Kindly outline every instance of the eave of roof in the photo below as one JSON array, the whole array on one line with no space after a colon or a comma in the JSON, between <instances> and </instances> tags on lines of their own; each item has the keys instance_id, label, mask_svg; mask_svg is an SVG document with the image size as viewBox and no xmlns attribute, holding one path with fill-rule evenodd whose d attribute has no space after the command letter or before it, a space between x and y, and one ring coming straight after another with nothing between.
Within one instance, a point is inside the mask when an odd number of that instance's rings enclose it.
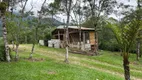
<instances>
[{"instance_id":1,"label":"eave of roof","mask_svg":"<svg viewBox=\"0 0 142 80\"><path fill-rule=\"evenodd\" d=\"M93 30L95 29L91 28L81 27L81 30ZM79 27L77 26L68 26L68 28L73 29L79 29ZM55 29L63 29L67 26L59 26Z\"/></svg>"}]
</instances>

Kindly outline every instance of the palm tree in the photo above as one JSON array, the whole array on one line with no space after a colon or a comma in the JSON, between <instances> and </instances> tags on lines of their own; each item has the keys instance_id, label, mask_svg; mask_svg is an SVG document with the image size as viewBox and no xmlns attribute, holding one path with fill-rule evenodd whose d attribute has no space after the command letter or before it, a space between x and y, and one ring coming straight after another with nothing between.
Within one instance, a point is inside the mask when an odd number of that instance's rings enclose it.
<instances>
[{"instance_id":1,"label":"palm tree","mask_svg":"<svg viewBox=\"0 0 142 80\"><path fill-rule=\"evenodd\" d=\"M122 51L123 61L124 72L125 80L130 80L130 76L129 61L129 52L132 47L133 43L136 38L137 32L138 34L139 26L135 24L137 24L137 22L138 21L134 20L132 22L125 25L126 26L122 25L121 26L120 28L117 24L112 24L108 22L106 23L108 23L108 27L111 28L111 29L115 35L115 37L117 41L119 44L121 51Z\"/></svg>"}]
</instances>

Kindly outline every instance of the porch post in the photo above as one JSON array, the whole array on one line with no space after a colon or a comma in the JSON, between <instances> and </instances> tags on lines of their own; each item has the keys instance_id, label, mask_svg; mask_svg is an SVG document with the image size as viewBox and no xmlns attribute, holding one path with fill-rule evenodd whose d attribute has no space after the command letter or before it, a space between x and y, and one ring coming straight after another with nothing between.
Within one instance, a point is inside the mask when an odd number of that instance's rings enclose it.
<instances>
[{"instance_id":1,"label":"porch post","mask_svg":"<svg viewBox=\"0 0 142 80\"><path fill-rule=\"evenodd\" d=\"M85 32L83 32L83 50L85 50L85 39L86 35L85 37Z\"/></svg>"},{"instance_id":2,"label":"porch post","mask_svg":"<svg viewBox=\"0 0 142 80\"><path fill-rule=\"evenodd\" d=\"M60 31L58 31L58 38L60 41Z\"/></svg>"}]
</instances>

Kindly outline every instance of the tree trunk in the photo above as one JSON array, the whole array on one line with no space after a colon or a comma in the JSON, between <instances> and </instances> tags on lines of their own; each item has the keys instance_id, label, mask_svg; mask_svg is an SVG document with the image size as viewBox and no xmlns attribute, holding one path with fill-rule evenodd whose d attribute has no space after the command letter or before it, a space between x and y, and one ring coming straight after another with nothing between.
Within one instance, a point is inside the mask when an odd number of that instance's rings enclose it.
<instances>
[{"instance_id":1,"label":"tree trunk","mask_svg":"<svg viewBox=\"0 0 142 80\"><path fill-rule=\"evenodd\" d=\"M68 63L69 63L68 57L69 51L69 43L68 45L69 41L68 43L69 38L69 34L68 29L70 17L70 13L72 0L69 0L69 4L67 0L66 3L67 16L66 29L66 49L65 62ZM67 7L67 5L68 5L68 6Z\"/></svg>"},{"instance_id":2,"label":"tree trunk","mask_svg":"<svg viewBox=\"0 0 142 80\"><path fill-rule=\"evenodd\" d=\"M96 32L96 51L97 55L99 55L98 48L98 32Z\"/></svg>"},{"instance_id":3,"label":"tree trunk","mask_svg":"<svg viewBox=\"0 0 142 80\"><path fill-rule=\"evenodd\" d=\"M85 37L85 32L83 32L83 49L85 52L85 39L86 35Z\"/></svg>"},{"instance_id":4,"label":"tree trunk","mask_svg":"<svg viewBox=\"0 0 142 80\"><path fill-rule=\"evenodd\" d=\"M68 56L69 52L68 47L67 45L66 48L65 60L66 63L69 63Z\"/></svg>"},{"instance_id":5,"label":"tree trunk","mask_svg":"<svg viewBox=\"0 0 142 80\"><path fill-rule=\"evenodd\" d=\"M38 36L37 33L38 28L36 26L36 28L34 36L35 39L34 39L31 52L29 58L32 59L35 48L35 44L38 42L37 37Z\"/></svg>"},{"instance_id":6,"label":"tree trunk","mask_svg":"<svg viewBox=\"0 0 142 80\"><path fill-rule=\"evenodd\" d=\"M79 23L79 48L81 51L81 27Z\"/></svg>"},{"instance_id":7,"label":"tree trunk","mask_svg":"<svg viewBox=\"0 0 142 80\"><path fill-rule=\"evenodd\" d=\"M81 20L80 15L81 17L80 12L80 8L79 11L79 49L81 50L82 45L81 44L81 32L82 34L81 27ZM82 3L80 2L79 0L80 4Z\"/></svg>"},{"instance_id":8,"label":"tree trunk","mask_svg":"<svg viewBox=\"0 0 142 80\"><path fill-rule=\"evenodd\" d=\"M33 44L30 56L29 58L32 59L34 51L35 45L35 43L33 43Z\"/></svg>"},{"instance_id":9,"label":"tree trunk","mask_svg":"<svg viewBox=\"0 0 142 80\"><path fill-rule=\"evenodd\" d=\"M6 58L7 62L10 62L10 56L8 43L7 39L7 35L6 22L5 13L0 13L2 14L1 18L2 16L2 22L3 26L2 24L3 28L3 37L4 41L5 49Z\"/></svg>"},{"instance_id":10,"label":"tree trunk","mask_svg":"<svg viewBox=\"0 0 142 80\"><path fill-rule=\"evenodd\" d=\"M138 10L141 10L141 8L142 6L141 6L141 0L137 0L137 8L138 8ZM140 24L140 21L141 21L140 13L137 13L137 20L138 20L138 24ZM139 52L139 57L141 57L141 53ZM139 49L140 49L141 46L140 46L140 42L139 42ZM140 37L140 34L138 36ZM141 26L139 25L139 26ZM140 33L140 32L139 32ZM140 51L140 50L139 50Z\"/></svg>"},{"instance_id":11,"label":"tree trunk","mask_svg":"<svg viewBox=\"0 0 142 80\"><path fill-rule=\"evenodd\" d=\"M27 36L25 36L25 43L26 45L28 41L27 40Z\"/></svg>"},{"instance_id":12,"label":"tree trunk","mask_svg":"<svg viewBox=\"0 0 142 80\"><path fill-rule=\"evenodd\" d=\"M95 31L95 41L94 48L94 52L96 55L100 54L98 52L98 36L96 30Z\"/></svg>"},{"instance_id":13,"label":"tree trunk","mask_svg":"<svg viewBox=\"0 0 142 80\"><path fill-rule=\"evenodd\" d=\"M14 51L15 48L14 41L12 41L12 50Z\"/></svg>"},{"instance_id":14,"label":"tree trunk","mask_svg":"<svg viewBox=\"0 0 142 80\"><path fill-rule=\"evenodd\" d=\"M141 58L142 53L141 55L141 49L140 52L139 57Z\"/></svg>"},{"instance_id":15,"label":"tree trunk","mask_svg":"<svg viewBox=\"0 0 142 80\"><path fill-rule=\"evenodd\" d=\"M140 53L140 43L141 42L137 41L137 51L136 56L137 54L136 58L138 62L139 61Z\"/></svg>"},{"instance_id":16,"label":"tree trunk","mask_svg":"<svg viewBox=\"0 0 142 80\"><path fill-rule=\"evenodd\" d=\"M38 41L38 29L39 23L38 21L38 26L36 27L35 34L35 39L37 43Z\"/></svg>"},{"instance_id":17,"label":"tree trunk","mask_svg":"<svg viewBox=\"0 0 142 80\"><path fill-rule=\"evenodd\" d=\"M130 80L130 71L129 66L128 55L123 54L123 61L124 73L125 80Z\"/></svg>"},{"instance_id":18,"label":"tree trunk","mask_svg":"<svg viewBox=\"0 0 142 80\"><path fill-rule=\"evenodd\" d=\"M15 53L16 51L15 57L15 61L18 61L19 57L18 51L19 45L20 44L16 44L16 48Z\"/></svg>"},{"instance_id":19,"label":"tree trunk","mask_svg":"<svg viewBox=\"0 0 142 80\"><path fill-rule=\"evenodd\" d=\"M68 39L69 35L68 30L68 25L69 19L67 19L66 32L66 48L65 61L67 63L69 63L68 58L69 49L67 48L69 48Z\"/></svg>"}]
</instances>

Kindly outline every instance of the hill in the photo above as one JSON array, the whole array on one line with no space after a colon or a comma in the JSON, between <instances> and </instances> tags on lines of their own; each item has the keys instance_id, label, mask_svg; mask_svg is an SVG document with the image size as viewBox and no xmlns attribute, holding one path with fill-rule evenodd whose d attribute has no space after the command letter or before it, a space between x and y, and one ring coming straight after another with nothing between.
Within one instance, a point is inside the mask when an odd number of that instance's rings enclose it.
<instances>
[{"instance_id":1,"label":"hill","mask_svg":"<svg viewBox=\"0 0 142 80\"><path fill-rule=\"evenodd\" d=\"M40 21L42 21L42 23L46 23L52 25L53 26L57 26L65 24L59 21L54 18L53 19L51 18L44 18Z\"/></svg>"},{"instance_id":2,"label":"hill","mask_svg":"<svg viewBox=\"0 0 142 80\"><path fill-rule=\"evenodd\" d=\"M61 25L65 24L59 21L54 18L53 19L51 18L44 18L41 20L42 24L46 24L54 26L56 26L56 27L60 25ZM0 20L0 38L2 35L2 24ZM30 19L37 18L33 16L29 16L26 18L23 19Z\"/></svg>"},{"instance_id":3,"label":"hill","mask_svg":"<svg viewBox=\"0 0 142 80\"><path fill-rule=\"evenodd\" d=\"M54 18L42 18L41 20L41 24L45 24L53 26L57 26L65 24L61 22ZM26 19L24 20L29 19L38 19L38 18L33 16L29 16L23 19Z\"/></svg>"},{"instance_id":4,"label":"hill","mask_svg":"<svg viewBox=\"0 0 142 80\"><path fill-rule=\"evenodd\" d=\"M32 45L20 45L19 53L20 59L20 61L18 62L12 62L8 64L7 64L4 62L0 62L0 76L1 80L17 80L21 79L26 80L28 79L33 80L123 80L124 78L123 73L122 58L118 52L101 51L98 53L102 54L98 56L88 56L76 54L69 54L69 59L70 63L68 64L67 64L63 62L64 60L65 50L63 49L59 49L49 48L42 46L36 46L35 51L35 55L34 53L33 59L28 59L28 57L30 53ZM130 61L131 75L132 80L142 80L142 59L140 59L140 62L135 61L135 56L133 53L130 57Z\"/></svg>"}]
</instances>

